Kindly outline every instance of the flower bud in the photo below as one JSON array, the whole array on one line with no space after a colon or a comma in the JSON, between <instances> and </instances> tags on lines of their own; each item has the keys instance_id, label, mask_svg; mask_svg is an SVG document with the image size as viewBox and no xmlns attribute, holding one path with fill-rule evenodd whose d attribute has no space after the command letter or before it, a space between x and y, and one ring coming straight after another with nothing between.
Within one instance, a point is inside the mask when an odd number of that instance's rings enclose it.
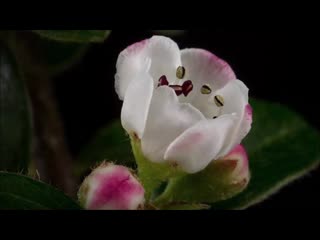
<instances>
[{"instance_id":1,"label":"flower bud","mask_svg":"<svg viewBox=\"0 0 320 240\"><path fill-rule=\"evenodd\" d=\"M200 172L193 174L188 174L174 179L169 182L164 192L153 201L159 207L167 207L177 202L188 203L213 203L231 198L244 190L249 183L250 177L248 158L245 150L242 145L238 145L228 154L222 158L212 161L207 168Z\"/></svg>"},{"instance_id":2,"label":"flower bud","mask_svg":"<svg viewBox=\"0 0 320 240\"><path fill-rule=\"evenodd\" d=\"M224 164L229 165L230 174L228 178L229 178L231 184L233 185L237 185L241 189L245 188L248 183L250 178L250 174L248 161L248 157L244 147L243 146L239 144L239 145L235 146L232 151L221 160L220 164Z\"/></svg>"},{"instance_id":3,"label":"flower bud","mask_svg":"<svg viewBox=\"0 0 320 240\"><path fill-rule=\"evenodd\" d=\"M103 163L98 168L94 169L91 173L83 182L78 192L78 196L80 203L85 209L94 210L134 210L142 208L144 203L144 191L143 187L137 179L133 175L128 168L110 163Z\"/></svg>"}]
</instances>

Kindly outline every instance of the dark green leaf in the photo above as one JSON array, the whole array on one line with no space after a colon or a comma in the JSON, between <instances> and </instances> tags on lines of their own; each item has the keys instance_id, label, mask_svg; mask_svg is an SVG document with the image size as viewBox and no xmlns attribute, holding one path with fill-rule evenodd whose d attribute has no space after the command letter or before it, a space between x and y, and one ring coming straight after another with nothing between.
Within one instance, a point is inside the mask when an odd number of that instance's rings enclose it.
<instances>
[{"instance_id":1,"label":"dark green leaf","mask_svg":"<svg viewBox=\"0 0 320 240\"><path fill-rule=\"evenodd\" d=\"M320 136L318 132L307 124L300 116L283 106L262 101L255 100L251 102L253 109L253 126L250 133L243 143L247 150L249 155L249 160L252 177L248 187L241 193L235 197L218 203L213 206L216 209L241 209L246 208L265 199L276 192L287 184L305 174L320 165Z\"/></svg>"},{"instance_id":2,"label":"dark green leaf","mask_svg":"<svg viewBox=\"0 0 320 240\"><path fill-rule=\"evenodd\" d=\"M96 135L83 150L80 154L78 163L76 171L77 175L81 175L87 170L104 160L111 161L117 164L125 165L132 168L136 168L135 162L131 148L130 141L123 128L120 121L116 121L100 130Z\"/></svg>"},{"instance_id":3,"label":"dark green leaf","mask_svg":"<svg viewBox=\"0 0 320 240\"><path fill-rule=\"evenodd\" d=\"M191 204L193 203L186 204L188 203L180 203L174 204L175 203L168 205L161 208L163 210L202 210L209 209L210 207L210 205L195 203Z\"/></svg>"},{"instance_id":4,"label":"dark green leaf","mask_svg":"<svg viewBox=\"0 0 320 240\"><path fill-rule=\"evenodd\" d=\"M111 31L109 30L33 30L34 32L39 34L40 36L48 38L54 40L64 42L102 42L107 38Z\"/></svg>"},{"instance_id":5,"label":"dark green leaf","mask_svg":"<svg viewBox=\"0 0 320 240\"><path fill-rule=\"evenodd\" d=\"M50 74L57 74L71 67L75 64L78 63L90 47L90 44L84 43L67 43L57 42L52 40L46 39L42 39L39 42L39 47L41 49L43 56L42 56L46 62L48 70Z\"/></svg>"},{"instance_id":6,"label":"dark green leaf","mask_svg":"<svg viewBox=\"0 0 320 240\"><path fill-rule=\"evenodd\" d=\"M184 176L172 179L167 186L164 192L155 200L154 204L160 206L171 201L198 202L203 202L214 203L221 200L212 206L216 208L245 208L264 199L290 182L304 174L320 164L320 135L313 129L298 115L284 107L279 105L256 100L252 100L252 104L254 112L253 128L243 143L246 147L249 154L249 159L252 178L247 188L237 196L230 198L242 190L244 185L224 180L228 174L228 168L224 168L222 163L226 161L215 161L204 170L198 173ZM229 199L222 202L225 199Z\"/></svg>"},{"instance_id":7,"label":"dark green leaf","mask_svg":"<svg viewBox=\"0 0 320 240\"><path fill-rule=\"evenodd\" d=\"M81 209L79 205L71 199L58 190L47 184L37 181L25 176L17 174L12 173L0 172L0 209Z\"/></svg>"},{"instance_id":8,"label":"dark green leaf","mask_svg":"<svg viewBox=\"0 0 320 240\"><path fill-rule=\"evenodd\" d=\"M25 32L16 31L8 35L8 42L17 55L17 59L27 72L32 72L37 75L42 74L44 71L50 75L56 75L80 62L80 61L92 44L89 42L66 42L56 41L49 38L41 37L41 35Z\"/></svg>"},{"instance_id":9,"label":"dark green leaf","mask_svg":"<svg viewBox=\"0 0 320 240\"><path fill-rule=\"evenodd\" d=\"M231 199L215 203L214 209L224 209L245 208L266 198L280 189L293 180L303 175L320 164L320 137L318 132L307 124L299 115L284 106L259 100L252 99L251 103L254 112L252 130L243 142L248 152L251 172L251 180L246 190ZM115 122L111 128L104 130L107 137L103 138L104 134L100 134L99 141L93 141L91 146L87 148L83 156L93 164L99 159L130 159L131 164L134 160L132 155L129 138L125 134L120 122ZM116 148L121 141L120 148ZM94 155L97 153L103 153L100 155Z\"/></svg>"},{"instance_id":10,"label":"dark green leaf","mask_svg":"<svg viewBox=\"0 0 320 240\"><path fill-rule=\"evenodd\" d=\"M0 169L2 170L27 172L30 157L31 129L30 111L28 103L28 98L23 80L16 63L9 49L0 42Z\"/></svg>"}]
</instances>

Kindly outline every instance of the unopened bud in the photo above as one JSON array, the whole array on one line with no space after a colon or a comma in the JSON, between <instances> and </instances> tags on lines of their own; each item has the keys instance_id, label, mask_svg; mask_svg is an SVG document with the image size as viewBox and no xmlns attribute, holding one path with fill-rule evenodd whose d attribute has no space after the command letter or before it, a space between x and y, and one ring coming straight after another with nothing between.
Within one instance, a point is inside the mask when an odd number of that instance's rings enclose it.
<instances>
[{"instance_id":1,"label":"unopened bud","mask_svg":"<svg viewBox=\"0 0 320 240\"><path fill-rule=\"evenodd\" d=\"M234 147L232 151L221 160L220 163L221 164L229 165L229 179L231 184L237 186L241 189L244 189L248 183L250 179L250 174L247 154L243 146L239 144L235 147Z\"/></svg>"},{"instance_id":2,"label":"unopened bud","mask_svg":"<svg viewBox=\"0 0 320 240\"><path fill-rule=\"evenodd\" d=\"M90 173L90 175L84 180L78 192L78 196L80 203L85 209L94 210L134 210L142 208L144 203L144 189L140 183L133 175L128 168L110 163L104 163Z\"/></svg>"}]
</instances>

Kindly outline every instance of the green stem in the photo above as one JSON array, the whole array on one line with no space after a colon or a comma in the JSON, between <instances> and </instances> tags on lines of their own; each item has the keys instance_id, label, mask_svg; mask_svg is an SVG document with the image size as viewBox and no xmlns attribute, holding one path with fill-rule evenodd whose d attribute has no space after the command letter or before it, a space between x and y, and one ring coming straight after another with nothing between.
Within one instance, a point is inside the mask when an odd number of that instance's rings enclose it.
<instances>
[{"instance_id":1,"label":"green stem","mask_svg":"<svg viewBox=\"0 0 320 240\"><path fill-rule=\"evenodd\" d=\"M153 202L154 194L161 185L161 184L166 182L170 179L176 177L186 175L178 167L172 166L167 163L155 163L146 158L143 153L141 147L141 143L139 139L135 136L131 136L131 143L133 151L138 167L138 176L144 187L147 201Z\"/></svg>"},{"instance_id":2,"label":"green stem","mask_svg":"<svg viewBox=\"0 0 320 240\"><path fill-rule=\"evenodd\" d=\"M156 198L153 200L153 204L159 208L160 208L161 210L162 206L168 205L171 201L170 196L171 195L167 193L169 192L165 190L165 191Z\"/></svg>"},{"instance_id":3,"label":"green stem","mask_svg":"<svg viewBox=\"0 0 320 240\"><path fill-rule=\"evenodd\" d=\"M163 181L155 176L150 175L148 170L150 167L150 165L145 158L141 150L141 145L140 141L134 140L136 139L131 138L131 143L133 151L134 156L136 160L138 167L138 172L139 178L143 185L145 190L145 196L147 200L150 200L155 189L161 185L162 182Z\"/></svg>"}]
</instances>

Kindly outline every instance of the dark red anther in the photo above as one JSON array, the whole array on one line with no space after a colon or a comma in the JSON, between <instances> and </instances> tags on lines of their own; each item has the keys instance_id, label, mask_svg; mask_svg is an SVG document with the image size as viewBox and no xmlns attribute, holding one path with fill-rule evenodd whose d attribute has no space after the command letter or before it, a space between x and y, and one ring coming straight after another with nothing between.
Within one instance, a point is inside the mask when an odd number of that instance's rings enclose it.
<instances>
[{"instance_id":1,"label":"dark red anther","mask_svg":"<svg viewBox=\"0 0 320 240\"><path fill-rule=\"evenodd\" d=\"M169 83L165 75L163 75L159 78L158 83L158 88L160 86L169 85Z\"/></svg>"},{"instance_id":2,"label":"dark red anther","mask_svg":"<svg viewBox=\"0 0 320 240\"><path fill-rule=\"evenodd\" d=\"M183 91L182 86L178 85L170 85L168 86L175 90L175 92L177 96L181 95Z\"/></svg>"},{"instance_id":3,"label":"dark red anther","mask_svg":"<svg viewBox=\"0 0 320 240\"><path fill-rule=\"evenodd\" d=\"M192 91L193 87L192 81L190 80L188 80L184 82L182 86L182 91L184 95L185 96L186 96Z\"/></svg>"}]
</instances>

